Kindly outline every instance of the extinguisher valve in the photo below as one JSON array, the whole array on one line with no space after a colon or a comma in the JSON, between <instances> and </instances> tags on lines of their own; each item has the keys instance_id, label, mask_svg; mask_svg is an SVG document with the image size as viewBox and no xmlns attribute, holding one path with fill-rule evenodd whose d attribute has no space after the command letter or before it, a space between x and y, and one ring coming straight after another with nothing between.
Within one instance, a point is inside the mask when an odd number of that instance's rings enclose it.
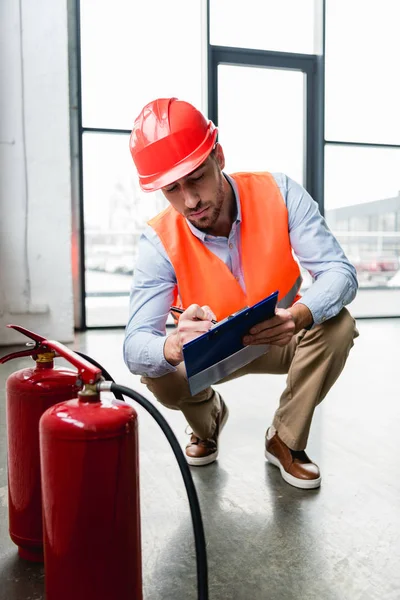
<instances>
[{"instance_id":1,"label":"extinguisher valve","mask_svg":"<svg viewBox=\"0 0 400 600\"><path fill-rule=\"evenodd\" d=\"M78 393L79 400L83 402L96 402L100 401L100 397L98 388L98 384L85 384L82 390L81 389Z\"/></svg>"},{"instance_id":2,"label":"extinguisher valve","mask_svg":"<svg viewBox=\"0 0 400 600\"><path fill-rule=\"evenodd\" d=\"M42 352L38 353L35 359L37 363L48 363L53 361L55 357L55 352L51 351L52 352Z\"/></svg>"}]
</instances>

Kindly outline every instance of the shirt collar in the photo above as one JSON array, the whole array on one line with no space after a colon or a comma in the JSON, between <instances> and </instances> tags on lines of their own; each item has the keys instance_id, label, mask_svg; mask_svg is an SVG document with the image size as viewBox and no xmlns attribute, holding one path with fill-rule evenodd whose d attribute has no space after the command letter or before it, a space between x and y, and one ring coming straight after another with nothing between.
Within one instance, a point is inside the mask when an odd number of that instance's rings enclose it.
<instances>
[{"instance_id":1,"label":"shirt collar","mask_svg":"<svg viewBox=\"0 0 400 600\"><path fill-rule=\"evenodd\" d=\"M241 210L239 194L236 183L233 178L223 172L224 177L227 179L233 190L236 202L237 214L235 222L237 224L241 224ZM189 228L194 235L202 241L203 241L207 238L211 238L216 237L205 233L205 232L201 231L197 228L186 218L187 225L188 223Z\"/></svg>"}]
</instances>

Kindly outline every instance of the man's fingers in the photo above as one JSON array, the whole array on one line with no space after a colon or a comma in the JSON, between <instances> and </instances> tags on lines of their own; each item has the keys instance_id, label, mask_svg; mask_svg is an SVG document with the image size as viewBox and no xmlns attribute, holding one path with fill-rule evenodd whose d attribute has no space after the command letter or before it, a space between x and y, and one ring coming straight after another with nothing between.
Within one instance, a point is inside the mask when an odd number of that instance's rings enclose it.
<instances>
[{"instance_id":1,"label":"man's fingers","mask_svg":"<svg viewBox=\"0 0 400 600\"><path fill-rule=\"evenodd\" d=\"M250 329L250 333L245 336L246 343L256 342L260 344L260 340L268 340L262 343L270 343L270 341L278 338L284 336L288 335L293 336L294 332L294 327L290 322L285 324L281 324L271 329L263 329L256 333L252 334Z\"/></svg>"},{"instance_id":2,"label":"man's fingers","mask_svg":"<svg viewBox=\"0 0 400 600\"><path fill-rule=\"evenodd\" d=\"M182 315L178 323L178 330L180 338L181 347L192 340L209 331L211 324L211 319L208 319L206 312L198 305L191 305Z\"/></svg>"},{"instance_id":3,"label":"man's fingers","mask_svg":"<svg viewBox=\"0 0 400 600\"><path fill-rule=\"evenodd\" d=\"M183 317L187 319L194 320L204 320L205 316L203 309L197 304L192 304L186 309L181 318Z\"/></svg>"},{"instance_id":4,"label":"man's fingers","mask_svg":"<svg viewBox=\"0 0 400 600\"><path fill-rule=\"evenodd\" d=\"M209 306L205 305L201 307L197 304L191 304L186 310L183 314L184 318L195 320L201 320L199 321L208 320L206 321L216 320L215 315Z\"/></svg>"},{"instance_id":5,"label":"man's fingers","mask_svg":"<svg viewBox=\"0 0 400 600\"><path fill-rule=\"evenodd\" d=\"M275 316L254 326L249 333L252 334L257 334L265 330L270 330L289 322L293 322L293 317L289 311L285 309L277 308L275 312Z\"/></svg>"},{"instance_id":6,"label":"man's fingers","mask_svg":"<svg viewBox=\"0 0 400 600\"><path fill-rule=\"evenodd\" d=\"M291 340L293 336L290 334L282 334L282 335L271 337L265 337L260 336L256 337L255 336L251 337L246 336L243 340L244 345L264 345L262 344L270 345L274 345L283 346L288 344Z\"/></svg>"},{"instance_id":7,"label":"man's fingers","mask_svg":"<svg viewBox=\"0 0 400 600\"><path fill-rule=\"evenodd\" d=\"M284 341L284 346L294 336L294 324L290 321L287 322L281 323L272 328L265 328L254 334L248 333L243 339L243 343L247 345L254 344L276 344ZM254 330L251 328L250 332Z\"/></svg>"},{"instance_id":8,"label":"man's fingers","mask_svg":"<svg viewBox=\"0 0 400 600\"><path fill-rule=\"evenodd\" d=\"M257 334L263 331L269 331L273 329L282 325L282 319L279 317L275 316L252 327L249 333L253 335Z\"/></svg>"},{"instance_id":9,"label":"man's fingers","mask_svg":"<svg viewBox=\"0 0 400 600\"><path fill-rule=\"evenodd\" d=\"M213 320L217 320L216 316L209 306L207 305L205 305L201 307L204 313L205 313L205 317L206 319L211 321Z\"/></svg>"}]
</instances>

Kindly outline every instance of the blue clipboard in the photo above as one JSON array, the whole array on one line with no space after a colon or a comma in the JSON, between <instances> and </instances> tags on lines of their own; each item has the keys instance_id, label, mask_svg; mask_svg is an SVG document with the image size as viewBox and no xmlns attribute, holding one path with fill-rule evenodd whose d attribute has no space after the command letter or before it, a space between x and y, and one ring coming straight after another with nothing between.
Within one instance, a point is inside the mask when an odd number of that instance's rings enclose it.
<instances>
[{"instance_id":1,"label":"blue clipboard","mask_svg":"<svg viewBox=\"0 0 400 600\"><path fill-rule=\"evenodd\" d=\"M278 298L278 290L271 295L252 306L244 308L221 321L206 333L191 341L183 346L183 355L191 394L195 395L210 385L219 381L239 368L251 362L268 351L269 345L263 345L243 346L242 339L253 326L274 316Z\"/></svg>"}]
</instances>

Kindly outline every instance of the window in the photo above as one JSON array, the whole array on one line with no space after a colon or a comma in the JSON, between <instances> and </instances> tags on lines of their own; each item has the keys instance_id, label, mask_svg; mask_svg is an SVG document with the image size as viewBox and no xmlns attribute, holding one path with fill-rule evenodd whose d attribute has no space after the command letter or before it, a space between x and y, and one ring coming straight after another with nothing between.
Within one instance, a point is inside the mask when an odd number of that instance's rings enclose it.
<instances>
[{"instance_id":1,"label":"window","mask_svg":"<svg viewBox=\"0 0 400 600\"><path fill-rule=\"evenodd\" d=\"M366 288L360 291L360 302L364 297L367 304L368 298L364 293L366 289L393 287L393 280L400 269L400 235L399 224L396 219L396 213L400 207L400 149L328 146L326 150L325 179L325 212L328 223L343 247L349 258L357 268L360 287Z\"/></svg>"},{"instance_id":2,"label":"window","mask_svg":"<svg viewBox=\"0 0 400 600\"><path fill-rule=\"evenodd\" d=\"M217 45L265 50L310 54L316 53L314 29L314 23L316 15L315 8L319 4L312 0L249 0L210 0L211 44Z\"/></svg>"},{"instance_id":3,"label":"window","mask_svg":"<svg viewBox=\"0 0 400 600\"><path fill-rule=\"evenodd\" d=\"M327 141L325 155L325 212L328 223L357 268L360 288L352 310L358 316L400 315L400 223L397 217L400 209L400 121L397 108L400 86L397 74L400 44L397 32L397 24L400 17L400 6L397 0L386 0L366 3L361 0L326 0L326 100L325 127Z\"/></svg>"},{"instance_id":4,"label":"window","mask_svg":"<svg viewBox=\"0 0 400 600\"><path fill-rule=\"evenodd\" d=\"M154 0L150 2L123 0L81 0L82 107L84 127L123 129L131 129L135 118L146 103L158 97L180 97L201 107L202 101L202 80L201 76L203 64L202 43L202 0Z\"/></svg>"},{"instance_id":5,"label":"window","mask_svg":"<svg viewBox=\"0 0 400 600\"><path fill-rule=\"evenodd\" d=\"M85 252L86 320L88 326L125 325L128 317L128 296L132 280L138 241L148 219L164 208L166 203L161 193L146 194L141 191L129 149L129 133L136 117L145 104L158 97L176 96L189 101L202 109L204 55L202 45L205 39L202 0L179 0L143 2L120 0L110 3L105 0L81 0L81 57L82 85L83 169Z\"/></svg>"},{"instance_id":6,"label":"window","mask_svg":"<svg viewBox=\"0 0 400 600\"><path fill-rule=\"evenodd\" d=\"M399 115L400 79L397 75L399 70L400 40L398 33L398 25L400 21L400 3L396 0L382 0L378 2L367 2L361 0L327 0L326 7L326 135L327 140L390 144L400 144L400 120Z\"/></svg>"},{"instance_id":7,"label":"window","mask_svg":"<svg viewBox=\"0 0 400 600\"><path fill-rule=\"evenodd\" d=\"M304 175L305 151L304 144L306 127L305 118L305 77L302 71L251 67L247 66L218 65L218 112L219 138L226 154L227 164L227 172L244 171L273 171L283 172L304 185Z\"/></svg>"}]
</instances>

